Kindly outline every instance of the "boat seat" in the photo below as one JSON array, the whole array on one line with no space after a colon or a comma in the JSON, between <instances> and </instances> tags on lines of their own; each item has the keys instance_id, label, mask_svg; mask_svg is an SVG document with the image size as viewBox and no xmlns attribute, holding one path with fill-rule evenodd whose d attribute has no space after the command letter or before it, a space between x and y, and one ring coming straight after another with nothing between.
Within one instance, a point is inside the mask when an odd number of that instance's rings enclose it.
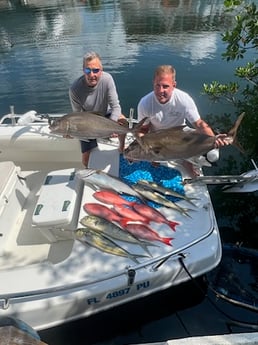
<instances>
[{"instance_id":1,"label":"boat seat","mask_svg":"<svg viewBox=\"0 0 258 345\"><path fill-rule=\"evenodd\" d=\"M29 190L23 180L19 178L20 171L21 171L20 167L16 166L12 161L4 161L0 163L0 256L5 255L5 251L6 245L11 237L13 236L13 230L16 227L17 221L20 216L25 203L27 197L29 193Z\"/></svg>"},{"instance_id":2,"label":"boat seat","mask_svg":"<svg viewBox=\"0 0 258 345\"><path fill-rule=\"evenodd\" d=\"M44 182L40 190L39 197L33 214L32 221L33 225L38 228L45 237L51 242L55 242L62 239L69 239L73 238L72 230L76 229L84 184L82 180L77 178L75 174L75 169L71 168L72 169L64 169L50 172L46 177Z\"/></svg>"},{"instance_id":3,"label":"boat seat","mask_svg":"<svg viewBox=\"0 0 258 345\"><path fill-rule=\"evenodd\" d=\"M0 194L1 200L2 200L6 190L6 186L8 185L9 180L13 179L13 176L16 177L16 174L17 168L13 162L11 161L3 161L5 162L0 162Z\"/></svg>"}]
</instances>

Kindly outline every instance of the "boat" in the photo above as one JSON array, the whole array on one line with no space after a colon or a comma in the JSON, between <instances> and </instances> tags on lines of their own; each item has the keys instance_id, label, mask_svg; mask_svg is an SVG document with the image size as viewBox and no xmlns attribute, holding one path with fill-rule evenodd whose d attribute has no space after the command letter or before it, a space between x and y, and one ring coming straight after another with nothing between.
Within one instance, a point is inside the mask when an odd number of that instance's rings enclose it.
<instances>
[{"instance_id":1,"label":"boat","mask_svg":"<svg viewBox=\"0 0 258 345\"><path fill-rule=\"evenodd\" d=\"M195 176L190 178L186 178L184 181L185 184L190 183L200 183L210 185L222 185L222 191L226 193L252 193L258 191L258 168L256 164L253 159L250 159L255 169L250 170L239 175L226 175L206 176L208 175L202 176Z\"/></svg>"},{"instance_id":2,"label":"boat","mask_svg":"<svg viewBox=\"0 0 258 345\"><path fill-rule=\"evenodd\" d=\"M0 317L15 317L22 320L38 331L90 316L178 285L210 272L219 264L222 254L221 239L208 189L205 184L183 184L184 179L191 177L188 171L181 161L161 162L158 166L148 162L129 162L118 152L118 139L114 138L98 140L98 147L91 152L88 170L82 168L79 142L75 139L68 139L50 134L48 121L49 117L57 118L64 114L37 114L34 110L20 115L12 112L2 117L0 125L0 301ZM164 206L152 201L133 200L131 196L121 195L128 202L146 205L162 214L166 220L174 223L174 230L166 222L158 223L158 218L148 222L148 226L158 237L145 239L136 237L137 243L115 240L105 235L105 240L111 241L127 254L123 256L111 254L90 245L85 241L83 219L88 216L87 207L90 203L112 208L96 198L96 192L103 189L84 180L82 176L90 171L94 174L101 173L122 182L130 188L141 180L154 181L167 189L177 191L180 197L166 197L176 208ZM136 219L121 224L122 228L129 224L139 224ZM134 139L129 133L126 140L126 146ZM105 189L114 189L114 184L108 183Z\"/></svg>"}]
</instances>

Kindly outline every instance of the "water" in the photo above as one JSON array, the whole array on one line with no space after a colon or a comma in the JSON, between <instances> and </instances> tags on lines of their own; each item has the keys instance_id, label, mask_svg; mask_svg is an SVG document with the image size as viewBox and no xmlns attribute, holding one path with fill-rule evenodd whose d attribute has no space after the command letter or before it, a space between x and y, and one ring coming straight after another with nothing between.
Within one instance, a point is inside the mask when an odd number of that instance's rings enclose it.
<instances>
[{"instance_id":1,"label":"water","mask_svg":"<svg viewBox=\"0 0 258 345\"><path fill-rule=\"evenodd\" d=\"M87 0L82 1L70 0L0 0L0 115L8 113L10 105L14 105L17 113L22 113L33 109L40 113L66 113L71 111L68 94L69 85L82 74L82 57L87 51L95 50L102 56L104 69L112 74L116 82L123 113L128 115L131 107L136 109L139 99L152 89L152 78L155 67L160 64L173 64L177 71L177 86L190 93L195 100L204 119L230 112L234 113L230 105L221 103L213 104L201 92L203 83L209 83L215 80L226 82L234 80L234 68L243 62L228 63L220 58L225 49L220 34L230 27L233 18L223 13L223 0L217 0ZM258 249L257 221L257 194L233 195L222 193L220 187L210 189L223 242L238 243ZM206 174L239 174L253 167L250 161L233 148L226 148L221 154L217 167L205 168ZM169 337L167 316L173 308L172 297L169 293L161 298L164 303L159 309L161 297L155 305L156 310L153 321L163 338ZM84 321L62 330L53 337L53 345L72 345L72 339L76 339L76 344L85 344L83 329L86 325ZM119 321L117 317L111 317L108 326L101 325L102 316L93 319L103 331L114 329L114 333L123 332L122 321L128 326L125 316ZM135 316L134 308L130 314L126 308L121 313L128 313L139 331L141 321L153 336L148 341L160 341L150 329L153 324L148 322L147 314ZM257 142L257 134L254 128L244 125L241 137L245 144ZM85 337L93 343L92 323L88 324ZM122 344L130 341L129 335L121 340L113 343ZM257 151L253 151L250 156L258 163ZM224 121L215 124L216 128L223 130ZM68 332L76 332L76 336L67 337ZM253 59L252 52L246 59ZM159 316L163 322L158 322Z\"/></svg>"},{"instance_id":2,"label":"water","mask_svg":"<svg viewBox=\"0 0 258 345\"><path fill-rule=\"evenodd\" d=\"M8 113L10 104L14 104L17 112L24 112L32 108L40 112L66 112L71 110L67 90L72 81L82 74L82 58L85 52L96 49L102 57L105 69L113 74L117 84L123 111L127 115L131 107L135 108L141 96L152 89L152 76L154 68L159 64L164 63L174 64L177 70L179 87L191 93L204 115L214 109L209 103L206 97L200 95L202 84L217 79L225 81L232 77L233 68L228 63L221 61L220 56L224 48L220 38L220 30L223 30L229 20L222 13L222 1L83 1L1 1L0 16L0 70L1 76L0 95L1 113Z\"/></svg>"}]
</instances>

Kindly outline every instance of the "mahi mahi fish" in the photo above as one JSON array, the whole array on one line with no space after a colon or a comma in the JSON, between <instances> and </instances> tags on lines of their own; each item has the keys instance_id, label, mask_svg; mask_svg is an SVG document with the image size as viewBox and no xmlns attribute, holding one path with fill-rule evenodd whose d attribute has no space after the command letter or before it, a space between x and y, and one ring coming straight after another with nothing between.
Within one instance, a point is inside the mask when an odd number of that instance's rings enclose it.
<instances>
[{"instance_id":1,"label":"mahi mahi fish","mask_svg":"<svg viewBox=\"0 0 258 345\"><path fill-rule=\"evenodd\" d=\"M144 199L143 198L140 194L127 184L122 181L122 180L107 173L101 170L97 170L86 168L88 169L84 169L78 170L76 172L77 177L81 179L86 183L99 187L99 188L110 189L122 194L127 194L136 197L140 199Z\"/></svg>"},{"instance_id":2,"label":"mahi mahi fish","mask_svg":"<svg viewBox=\"0 0 258 345\"><path fill-rule=\"evenodd\" d=\"M187 159L196 156L205 154L214 148L217 136L209 136L195 130L187 131L184 130L184 126L163 129L148 133L141 137L136 136L136 140L127 147L124 152L124 157L129 160L161 161L167 161L175 159ZM228 142L230 144L236 144L236 136L238 128L244 116L243 112L237 119L234 125L223 140Z\"/></svg>"},{"instance_id":3,"label":"mahi mahi fish","mask_svg":"<svg viewBox=\"0 0 258 345\"><path fill-rule=\"evenodd\" d=\"M96 231L98 231L104 235L112 238L112 239L126 242L139 245L140 246L150 255L151 255L148 249L148 246L153 246L153 244L149 243L150 242L140 240L136 237L131 234L127 231L124 230L117 225L101 217L90 215L91 216L86 216L81 219L80 222L83 226L90 228Z\"/></svg>"},{"instance_id":4,"label":"mahi mahi fish","mask_svg":"<svg viewBox=\"0 0 258 345\"><path fill-rule=\"evenodd\" d=\"M146 257L146 255L134 254L131 253L126 250L120 246L118 245L113 241L104 236L100 233L89 228L80 228L76 230L75 231L75 238L81 242L86 243L95 248L103 252L110 254L129 258L135 262L135 263L139 263L140 262L136 259Z\"/></svg>"},{"instance_id":5,"label":"mahi mahi fish","mask_svg":"<svg viewBox=\"0 0 258 345\"><path fill-rule=\"evenodd\" d=\"M99 138L105 138L109 137L115 133L119 135L128 134L126 133L133 132L131 133L137 132L138 128L142 122L133 129L129 129L127 126L121 125L117 122L108 118L107 118L96 112L74 112L65 115L58 119L53 120L49 127L51 133L60 135L65 136L70 136L82 140L92 139Z\"/></svg>"}]
</instances>

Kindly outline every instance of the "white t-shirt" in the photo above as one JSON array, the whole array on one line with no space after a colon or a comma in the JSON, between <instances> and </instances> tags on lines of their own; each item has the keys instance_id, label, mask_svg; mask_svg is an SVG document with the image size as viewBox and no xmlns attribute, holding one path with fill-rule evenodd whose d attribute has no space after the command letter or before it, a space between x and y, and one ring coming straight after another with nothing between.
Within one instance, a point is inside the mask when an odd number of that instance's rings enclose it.
<instances>
[{"instance_id":1,"label":"white t-shirt","mask_svg":"<svg viewBox=\"0 0 258 345\"><path fill-rule=\"evenodd\" d=\"M191 97L185 92L179 89L175 88L173 91L171 98L167 103L163 104L159 103L153 91L148 94L141 99L138 105L137 113L139 121L143 119L144 117L148 117L151 123L154 130L163 129L171 127L180 126L186 124L186 119L191 124L197 121L200 117L197 107L195 103Z\"/></svg>"}]
</instances>

